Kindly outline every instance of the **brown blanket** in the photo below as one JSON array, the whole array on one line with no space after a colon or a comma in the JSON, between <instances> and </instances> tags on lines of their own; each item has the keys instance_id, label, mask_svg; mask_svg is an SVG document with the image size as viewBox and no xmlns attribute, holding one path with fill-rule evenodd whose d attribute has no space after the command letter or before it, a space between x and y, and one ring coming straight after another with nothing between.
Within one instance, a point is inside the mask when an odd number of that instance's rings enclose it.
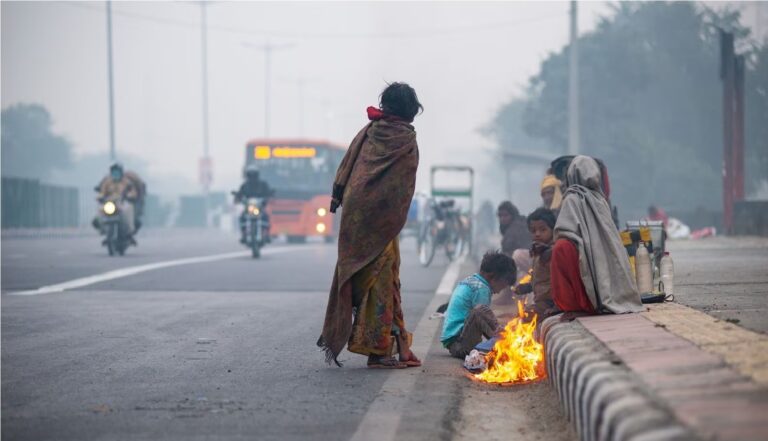
<instances>
[{"instance_id":1,"label":"brown blanket","mask_svg":"<svg viewBox=\"0 0 768 441\"><path fill-rule=\"evenodd\" d=\"M413 196L419 155L414 128L409 123L392 118L385 118L370 123L360 131L351 144L338 169L334 187L344 193L341 201L343 208L338 241L338 258L328 302L324 325L318 345L326 351L326 361L339 363L337 357L349 340L352 328L353 304L350 280L353 275L375 259L400 232L406 221L408 209Z\"/></svg>"}]
</instances>

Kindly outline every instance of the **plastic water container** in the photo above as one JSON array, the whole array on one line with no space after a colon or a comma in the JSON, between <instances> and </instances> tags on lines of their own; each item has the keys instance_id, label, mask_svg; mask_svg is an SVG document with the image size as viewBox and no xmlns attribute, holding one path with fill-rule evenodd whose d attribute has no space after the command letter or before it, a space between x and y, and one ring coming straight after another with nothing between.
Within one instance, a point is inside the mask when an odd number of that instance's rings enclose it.
<instances>
[{"instance_id":1,"label":"plastic water container","mask_svg":"<svg viewBox=\"0 0 768 441\"><path fill-rule=\"evenodd\" d=\"M653 291L653 269L652 271L650 256L644 243L640 242L636 253L635 260L636 269L635 273L638 292L641 294L648 293Z\"/></svg>"},{"instance_id":2,"label":"plastic water container","mask_svg":"<svg viewBox=\"0 0 768 441\"><path fill-rule=\"evenodd\" d=\"M661 282L660 291L662 291L668 295L674 294L674 264L669 252L665 252L661 259L660 266L660 274Z\"/></svg>"}]
</instances>

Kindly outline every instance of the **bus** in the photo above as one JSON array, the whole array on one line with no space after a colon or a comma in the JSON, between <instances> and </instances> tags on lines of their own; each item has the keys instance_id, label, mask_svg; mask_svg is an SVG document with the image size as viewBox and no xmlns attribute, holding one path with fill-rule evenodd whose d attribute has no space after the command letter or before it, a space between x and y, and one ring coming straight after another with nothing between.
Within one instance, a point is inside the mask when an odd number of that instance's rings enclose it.
<instances>
[{"instance_id":1,"label":"bus","mask_svg":"<svg viewBox=\"0 0 768 441\"><path fill-rule=\"evenodd\" d=\"M346 148L324 141L300 139L255 139L247 142L244 169L254 163L260 173L260 178L276 191L267 208L271 221L271 232L272 236L285 235L289 242L304 242L309 236L319 236L330 242L334 240L338 228L329 211L332 189L336 171L345 153Z\"/></svg>"}]
</instances>

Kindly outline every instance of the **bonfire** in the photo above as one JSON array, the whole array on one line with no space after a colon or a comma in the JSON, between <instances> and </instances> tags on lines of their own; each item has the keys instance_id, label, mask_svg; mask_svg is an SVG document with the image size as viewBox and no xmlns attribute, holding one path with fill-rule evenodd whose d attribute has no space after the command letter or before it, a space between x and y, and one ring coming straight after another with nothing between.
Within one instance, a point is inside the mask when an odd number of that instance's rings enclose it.
<instances>
[{"instance_id":1,"label":"bonfire","mask_svg":"<svg viewBox=\"0 0 768 441\"><path fill-rule=\"evenodd\" d=\"M537 323L537 314L528 321L528 314L525 310L522 302L518 301L518 316L507 323L504 330L492 349L485 357L487 369L481 373L474 376L477 380L492 383L505 383L510 384L528 382L544 378L545 374L544 363L543 345L536 341L534 334Z\"/></svg>"}]
</instances>

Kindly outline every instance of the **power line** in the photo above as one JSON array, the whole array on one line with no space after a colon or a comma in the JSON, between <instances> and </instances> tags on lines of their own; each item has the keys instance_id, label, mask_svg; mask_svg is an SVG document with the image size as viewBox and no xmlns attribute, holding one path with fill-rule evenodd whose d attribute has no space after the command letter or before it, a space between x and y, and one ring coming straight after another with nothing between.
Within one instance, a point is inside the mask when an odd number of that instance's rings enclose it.
<instances>
[{"instance_id":1,"label":"power line","mask_svg":"<svg viewBox=\"0 0 768 441\"><path fill-rule=\"evenodd\" d=\"M214 25L209 25L208 30L245 35L252 35L264 37L287 38L307 38L348 39L352 38L373 39L395 39L428 38L470 32L483 32L494 31L511 27L532 24L565 16L565 13L558 13L514 20L473 25L457 26L446 28L405 32L361 33L306 33L260 29L251 29ZM191 22L169 18L153 16L114 9L112 14L134 19L181 27L199 29L200 23ZM97 11L103 10L87 3L73 2L61 2L60 4Z\"/></svg>"}]
</instances>

